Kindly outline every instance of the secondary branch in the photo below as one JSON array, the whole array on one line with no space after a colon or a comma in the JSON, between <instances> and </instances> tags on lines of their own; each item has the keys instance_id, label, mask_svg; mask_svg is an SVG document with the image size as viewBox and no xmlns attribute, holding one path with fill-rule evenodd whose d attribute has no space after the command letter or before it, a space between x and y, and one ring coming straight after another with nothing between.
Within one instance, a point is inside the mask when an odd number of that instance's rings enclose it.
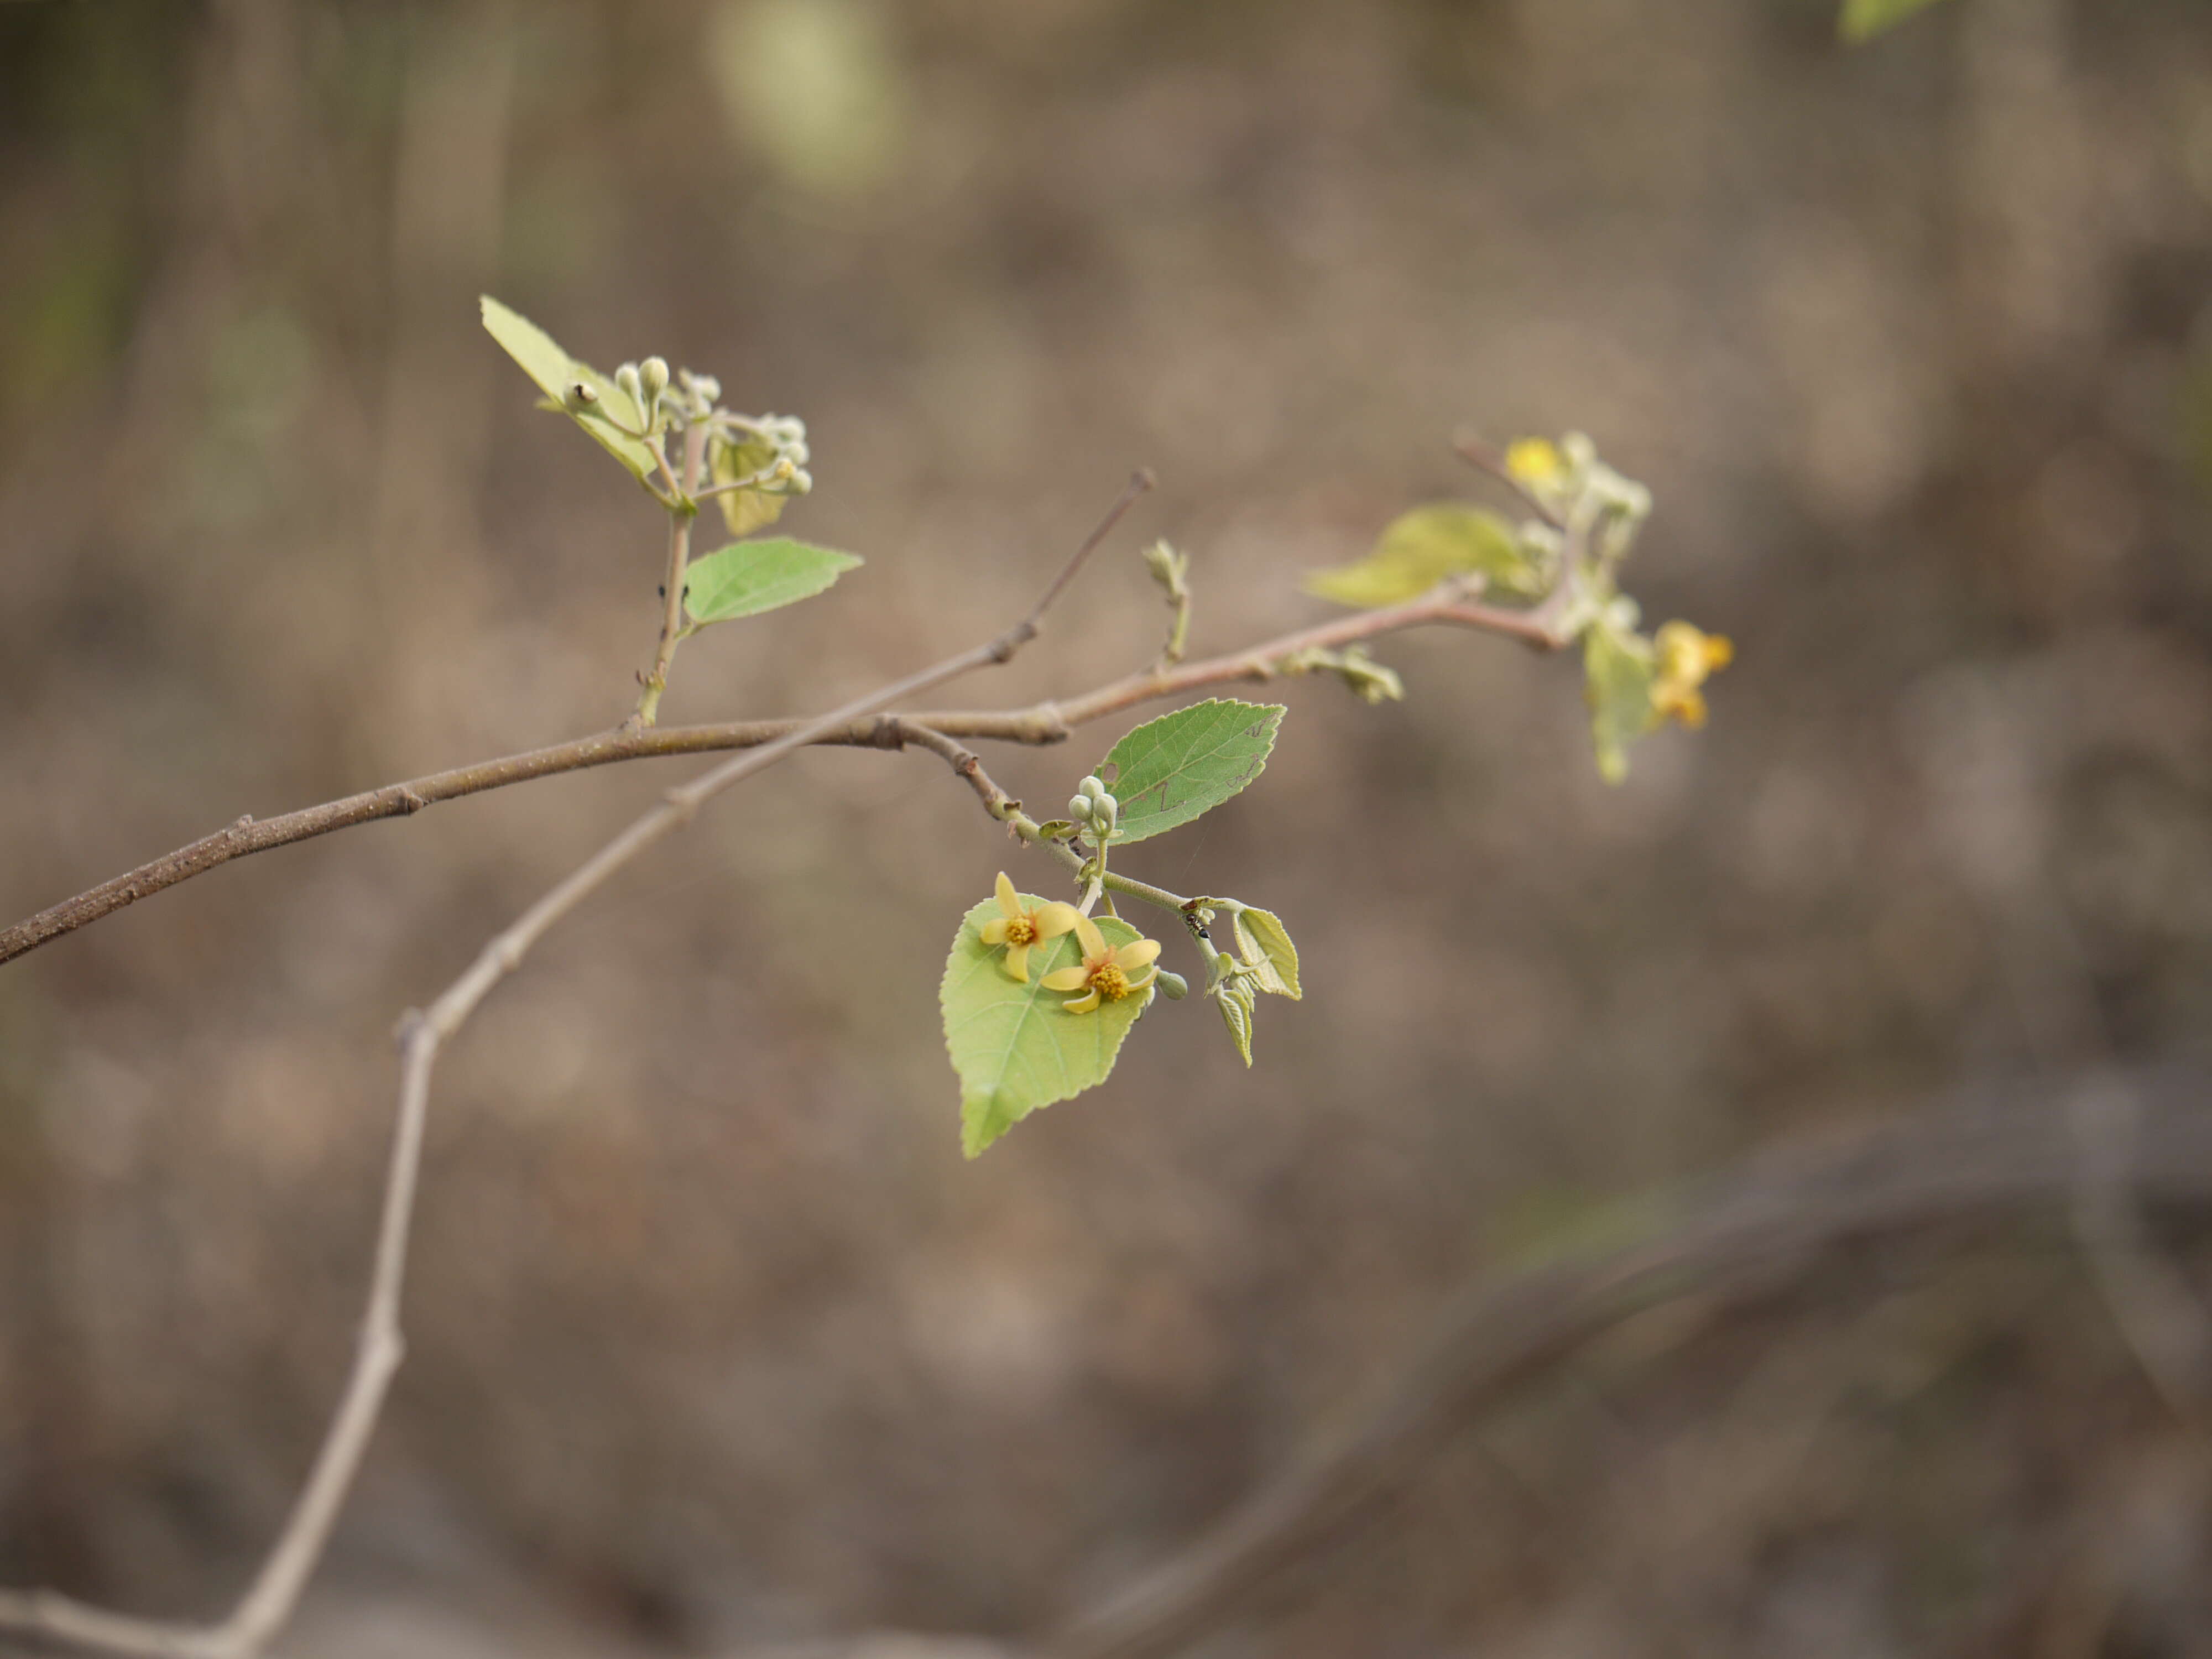
<instances>
[{"instance_id":1,"label":"secondary branch","mask_svg":"<svg viewBox=\"0 0 2212 1659\"><path fill-rule=\"evenodd\" d=\"M0 930L1 964L149 896L236 859L379 819L409 816L433 804L539 778L657 756L745 750L782 741L805 723L784 718L651 730L622 728L523 753L443 771L265 819L246 817ZM1128 676L1067 701L1008 710L921 712L905 718L951 738L1035 744L1063 742L1077 727L1140 704L1241 682L1266 681L1283 673L1285 661L1315 647L1332 649L1417 627L1444 624L1495 633L1546 650L1561 642L1527 614L1480 604L1453 584L1405 605L1355 614L1285 635L1233 653ZM894 721L859 716L823 728L805 741L823 744L896 749Z\"/></svg>"}]
</instances>

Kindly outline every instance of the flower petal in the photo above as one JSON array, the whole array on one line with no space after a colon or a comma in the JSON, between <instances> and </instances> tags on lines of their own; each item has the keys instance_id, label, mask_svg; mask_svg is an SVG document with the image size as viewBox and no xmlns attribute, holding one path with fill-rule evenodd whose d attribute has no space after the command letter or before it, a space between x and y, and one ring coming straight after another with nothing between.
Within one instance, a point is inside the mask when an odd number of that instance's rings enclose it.
<instances>
[{"instance_id":1,"label":"flower petal","mask_svg":"<svg viewBox=\"0 0 2212 1659\"><path fill-rule=\"evenodd\" d=\"M1158 976L1158 969L1152 969L1130 980L1126 994L1133 994L1141 992L1154 982Z\"/></svg>"},{"instance_id":2,"label":"flower petal","mask_svg":"<svg viewBox=\"0 0 2212 1659\"><path fill-rule=\"evenodd\" d=\"M988 946L997 946L1006 943L1010 918L995 918L985 921L980 927L980 936L982 943Z\"/></svg>"},{"instance_id":3,"label":"flower petal","mask_svg":"<svg viewBox=\"0 0 2212 1659\"><path fill-rule=\"evenodd\" d=\"M1108 947L1102 933L1091 919L1079 913L1073 926L1087 961L1108 957Z\"/></svg>"},{"instance_id":4,"label":"flower petal","mask_svg":"<svg viewBox=\"0 0 2212 1659\"><path fill-rule=\"evenodd\" d=\"M1032 917L1038 938L1043 939L1056 938L1074 929L1079 915L1073 906L1062 902L1053 902L1040 907Z\"/></svg>"},{"instance_id":5,"label":"flower petal","mask_svg":"<svg viewBox=\"0 0 2212 1659\"><path fill-rule=\"evenodd\" d=\"M1095 988L1085 996L1070 1001L1063 1005L1064 1012L1079 1014L1095 1011L1101 1004L1101 995Z\"/></svg>"},{"instance_id":6,"label":"flower petal","mask_svg":"<svg viewBox=\"0 0 2212 1659\"><path fill-rule=\"evenodd\" d=\"M1129 944L1116 947L1115 962L1126 970L1133 970L1145 967L1156 960L1163 949L1158 940L1141 939Z\"/></svg>"},{"instance_id":7,"label":"flower petal","mask_svg":"<svg viewBox=\"0 0 2212 1659\"><path fill-rule=\"evenodd\" d=\"M1080 989L1087 981L1089 975L1086 969L1079 965L1072 965L1056 969L1046 975L1040 982L1044 988L1063 992Z\"/></svg>"},{"instance_id":8,"label":"flower petal","mask_svg":"<svg viewBox=\"0 0 2212 1659\"><path fill-rule=\"evenodd\" d=\"M1003 914L1009 919L1018 917L1023 913L1015 890L1008 876L1003 871L998 873L994 887L996 900Z\"/></svg>"},{"instance_id":9,"label":"flower petal","mask_svg":"<svg viewBox=\"0 0 2212 1659\"><path fill-rule=\"evenodd\" d=\"M1028 982L1027 959L1031 947L1026 944L1009 946L1003 963L1009 975L1018 981L1024 983Z\"/></svg>"}]
</instances>

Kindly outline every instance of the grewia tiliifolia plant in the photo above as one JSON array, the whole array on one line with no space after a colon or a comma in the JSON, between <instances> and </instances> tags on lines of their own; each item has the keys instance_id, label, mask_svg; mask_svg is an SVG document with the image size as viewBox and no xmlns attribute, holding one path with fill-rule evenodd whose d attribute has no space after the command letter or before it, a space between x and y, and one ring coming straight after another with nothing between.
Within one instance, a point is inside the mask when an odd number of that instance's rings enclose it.
<instances>
[{"instance_id":1,"label":"grewia tiliifolia plant","mask_svg":"<svg viewBox=\"0 0 2212 1659\"><path fill-rule=\"evenodd\" d=\"M366 1448L400 1352L398 1313L433 1068L441 1047L549 929L623 865L685 823L714 796L805 744L922 748L942 757L1019 844L1040 855L1027 884L1005 874L956 923L939 991L965 1152L975 1157L1033 1112L1105 1082L1125 1042L1161 1000L1207 1001L1249 1066L1262 996L1302 997L1298 954L1284 920L1244 896L1170 892L1139 876L1143 843L1200 818L1259 778L1286 711L1283 705L1208 696L1133 726L1096 759L1070 764L1064 811L1034 816L991 780L967 739L1052 744L1135 706L1293 675L1329 675L1370 704L1406 696L1399 674L1368 653L1369 643L1411 627L1443 624L1486 630L1546 651L1579 648L1598 769L1618 781L1633 744L1668 720L1702 725L1705 682L1729 659L1729 642L1678 620L1647 633L1620 579L1652 507L1649 491L1606 465L1588 437L1524 438L1499 451L1463 438L1456 448L1510 495L1511 514L1458 501L1417 507L1388 526L1364 556L1309 576L1306 588L1347 614L1214 658L1188 659L1196 589L1189 556L1158 542L1136 564L1161 591L1170 621L1148 665L1105 685L1025 709L907 714L912 698L968 672L1005 662L1041 634L1044 617L1150 479L1141 473L1020 618L996 637L817 717L663 729L658 717L680 647L701 632L818 595L863 562L855 556L764 532L813 486L801 421L730 410L714 378L649 356L604 375L495 300L484 299L484 325L544 392L544 406L572 420L629 471L667 521L661 628L634 708L619 730L402 783L261 823L247 819L0 932L0 963L228 859L485 788L650 754L738 750L660 801L499 934L436 1000L402 1018L398 1118L358 1354L343 1397L295 1511L255 1580L227 1619L206 1626L143 1622L45 1594L0 1597L0 1626L110 1651L249 1659L283 1627L314 1569ZM693 533L711 508L733 539L695 557ZM1174 958L1121 906L1181 944Z\"/></svg>"},{"instance_id":2,"label":"grewia tiliifolia plant","mask_svg":"<svg viewBox=\"0 0 2212 1659\"><path fill-rule=\"evenodd\" d=\"M1177 896L1114 867L1126 848L1192 822L1251 785L1265 767L1285 707L1210 698L1136 726L1076 783L1063 815L1040 820L987 783L985 805L1022 842L1048 852L1071 883L1070 898L1022 893L1006 873L957 929L939 989L948 1050L962 1085L962 1142L971 1158L1034 1110L1104 1082L1127 1036L1158 998L1182 1000L1194 981L1160 964L1163 945L1118 913L1116 896L1170 913L1194 947L1195 978L1249 1066L1260 994L1301 998L1297 951L1280 917L1233 896ZM1367 556L1309 578L1310 592L1348 606L1378 612L1437 593L1506 598L1549 643L1582 643L1598 765L1609 780L1625 776L1628 745L1667 718L1704 722L1703 681L1729 659L1729 642L1677 621L1646 638L1618 576L1652 507L1649 490L1606 465L1585 435L1517 441L1493 463L1528 513L1517 525L1481 507L1450 503L1415 508L1389 526ZM605 375L570 356L528 320L487 296L484 324L546 394L544 407L568 415L631 472L670 519L663 629L632 722L653 725L678 645L702 629L821 593L860 559L785 537L740 539L693 561L690 535L703 501L714 501L735 536L770 526L811 483L804 424L793 417L744 416L720 407L719 381L652 356ZM1404 696L1401 678L1353 643L1339 648L1315 642L1273 659L1272 673L1331 672L1370 703ZM1164 675L1184 657L1193 606L1188 556L1158 542L1142 557L1173 613L1155 671Z\"/></svg>"}]
</instances>

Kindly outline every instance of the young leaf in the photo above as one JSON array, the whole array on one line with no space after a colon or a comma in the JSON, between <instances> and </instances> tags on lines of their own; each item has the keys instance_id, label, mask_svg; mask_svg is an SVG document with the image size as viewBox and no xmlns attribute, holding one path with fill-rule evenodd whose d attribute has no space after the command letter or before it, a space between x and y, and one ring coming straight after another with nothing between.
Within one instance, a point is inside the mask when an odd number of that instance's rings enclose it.
<instances>
[{"instance_id":1,"label":"young leaf","mask_svg":"<svg viewBox=\"0 0 2212 1659\"><path fill-rule=\"evenodd\" d=\"M700 626L764 612L819 593L835 583L842 573L864 562L860 557L782 537L735 543L692 562L687 573L684 605L695 624Z\"/></svg>"},{"instance_id":2,"label":"young leaf","mask_svg":"<svg viewBox=\"0 0 2212 1659\"><path fill-rule=\"evenodd\" d=\"M1601 621L1588 629L1584 636L1586 695L1591 712L1593 738L1599 772L1608 782L1618 783L1626 777L1628 746L1651 730L1656 720L1650 695L1657 674L1650 645L1636 634L1620 634Z\"/></svg>"},{"instance_id":3,"label":"young leaf","mask_svg":"<svg viewBox=\"0 0 2212 1659\"><path fill-rule=\"evenodd\" d=\"M1280 920L1269 911L1248 906L1234 914L1234 929L1238 953L1247 966L1258 969L1253 979L1261 990L1302 1000L1297 951Z\"/></svg>"},{"instance_id":4,"label":"young leaf","mask_svg":"<svg viewBox=\"0 0 2212 1659\"><path fill-rule=\"evenodd\" d=\"M966 915L952 945L939 991L948 1049L963 1088L963 1150L972 1158L1028 1114L1102 1082L1111 1070L1122 1041L1149 998L1143 993L1103 1003L1093 1012L1073 1015L1064 1011L1069 996L1042 988L1045 975L1080 960L1080 945L1073 933L1030 947L1026 984L1009 977L1004 967L1004 951L982 945L980 927L1002 913L995 898L975 906ZM1096 923L1109 945L1123 945L1141 937L1134 927L1115 917L1099 916ZM1018 898L1025 908L1045 901L1024 894Z\"/></svg>"},{"instance_id":5,"label":"young leaf","mask_svg":"<svg viewBox=\"0 0 2212 1659\"><path fill-rule=\"evenodd\" d=\"M643 442L615 428L608 416L633 428L642 426L635 403L617 385L589 366L572 357L538 326L487 295L479 297L483 326L546 395L546 406L565 413L642 482L657 468L652 453ZM570 401L569 392L579 380L591 386L597 394L595 402L580 409Z\"/></svg>"},{"instance_id":6,"label":"young leaf","mask_svg":"<svg viewBox=\"0 0 2212 1659\"><path fill-rule=\"evenodd\" d=\"M1214 997L1225 1026L1248 1068L1253 1064L1253 994L1247 986L1224 984Z\"/></svg>"},{"instance_id":7,"label":"young leaf","mask_svg":"<svg viewBox=\"0 0 2212 1659\"><path fill-rule=\"evenodd\" d=\"M726 484L761 471L775 461L776 451L767 440L756 437L736 443L717 439L709 450L709 466L714 483ZM732 490L717 497L731 533L740 537L775 522L780 517L788 499L787 495L759 489Z\"/></svg>"},{"instance_id":8,"label":"young leaf","mask_svg":"<svg viewBox=\"0 0 2212 1659\"><path fill-rule=\"evenodd\" d=\"M1492 586L1510 593L1532 595L1540 589L1540 575L1511 526L1494 513L1452 504L1438 504L1411 510L1388 526L1372 552L1360 561L1310 574L1304 584L1309 593L1344 605L1373 609L1418 598L1449 576L1474 574L1485 575Z\"/></svg>"},{"instance_id":9,"label":"young leaf","mask_svg":"<svg viewBox=\"0 0 2212 1659\"><path fill-rule=\"evenodd\" d=\"M1105 764L1119 768L1115 789L1119 805L1117 842L1140 841L1188 822L1237 794L1260 774L1271 750L1285 707L1213 698L1146 722L1127 733L1114 746Z\"/></svg>"},{"instance_id":10,"label":"young leaf","mask_svg":"<svg viewBox=\"0 0 2212 1659\"><path fill-rule=\"evenodd\" d=\"M1933 3L1933 0L1844 0L1838 27L1841 37L1848 43L1859 44L1892 27Z\"/></svg>"}]
</instances>

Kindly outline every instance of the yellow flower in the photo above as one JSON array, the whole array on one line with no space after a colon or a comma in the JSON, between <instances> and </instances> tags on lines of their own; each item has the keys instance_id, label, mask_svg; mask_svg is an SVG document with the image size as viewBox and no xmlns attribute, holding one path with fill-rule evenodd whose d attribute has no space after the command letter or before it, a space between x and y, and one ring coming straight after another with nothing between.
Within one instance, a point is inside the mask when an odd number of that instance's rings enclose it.
<instances>
[{"instance_id":1,"label":"yellow flower","mask_svg":"<svg viewBox=\"0 0 2212 1659\"><path fill-rule=\"evenodd\" d=\"M1711 674L1727 666L1733 659L1733 643L1724 636L1705 634L1687 622L1672 621L1661 627L1655 638L1657 674L1650 692L1651 705L1660 720L1673 717L1689 728L1702 726L1708 710L1700 687Z\"/></svg>"},{"instance_id":2,"label":"yellow flower","mask_svg":"<svg viewBox=\"0 0 2212 1659\"><path fill-rule=\"evenodd\" d=\"M1025 910L1007 875L1001 871L996 878L995 894L1002 915L982 923L980 938L987 946L1006 945L1005 968L1009 975L1020 982L1028 982L1027 959L1032 945L1054 939L1083 924L1075 908L1064 902L1046 902Z\"/></svg>"},{"instance_id":3,"label":"yellow flower","mask_svg":"<svg viewBox=\"0 0 2212 1659\"><path fill-rule=\"evenodd\" d=\"M1084 953L1082 963L1046 974L1042 982L1045 988L1061 992L1084 990L1085 994L1062 1005L1067 1012L1080 1013L1094 1011L1105 1000L1117 1000L1146 988L1158 975L1152 966L1163 948L1158 941L1143 938L1119 946L1109 945L1091 919L1078 915L1073 925Z\"/></svg>"},{"instance_id":4,"label":"yellow flower","mask_svg":"<svg viewBox=\"0 0 2212 1659\"><path fill-rule=\"evenodd\" d=\"M1565 470L1565 461L1556 446L1547 439L1525 437L1510 443L1505 455L1505 470L1516 480L1534 489L1555 482Z\"/></svg>"}]
</instances>

